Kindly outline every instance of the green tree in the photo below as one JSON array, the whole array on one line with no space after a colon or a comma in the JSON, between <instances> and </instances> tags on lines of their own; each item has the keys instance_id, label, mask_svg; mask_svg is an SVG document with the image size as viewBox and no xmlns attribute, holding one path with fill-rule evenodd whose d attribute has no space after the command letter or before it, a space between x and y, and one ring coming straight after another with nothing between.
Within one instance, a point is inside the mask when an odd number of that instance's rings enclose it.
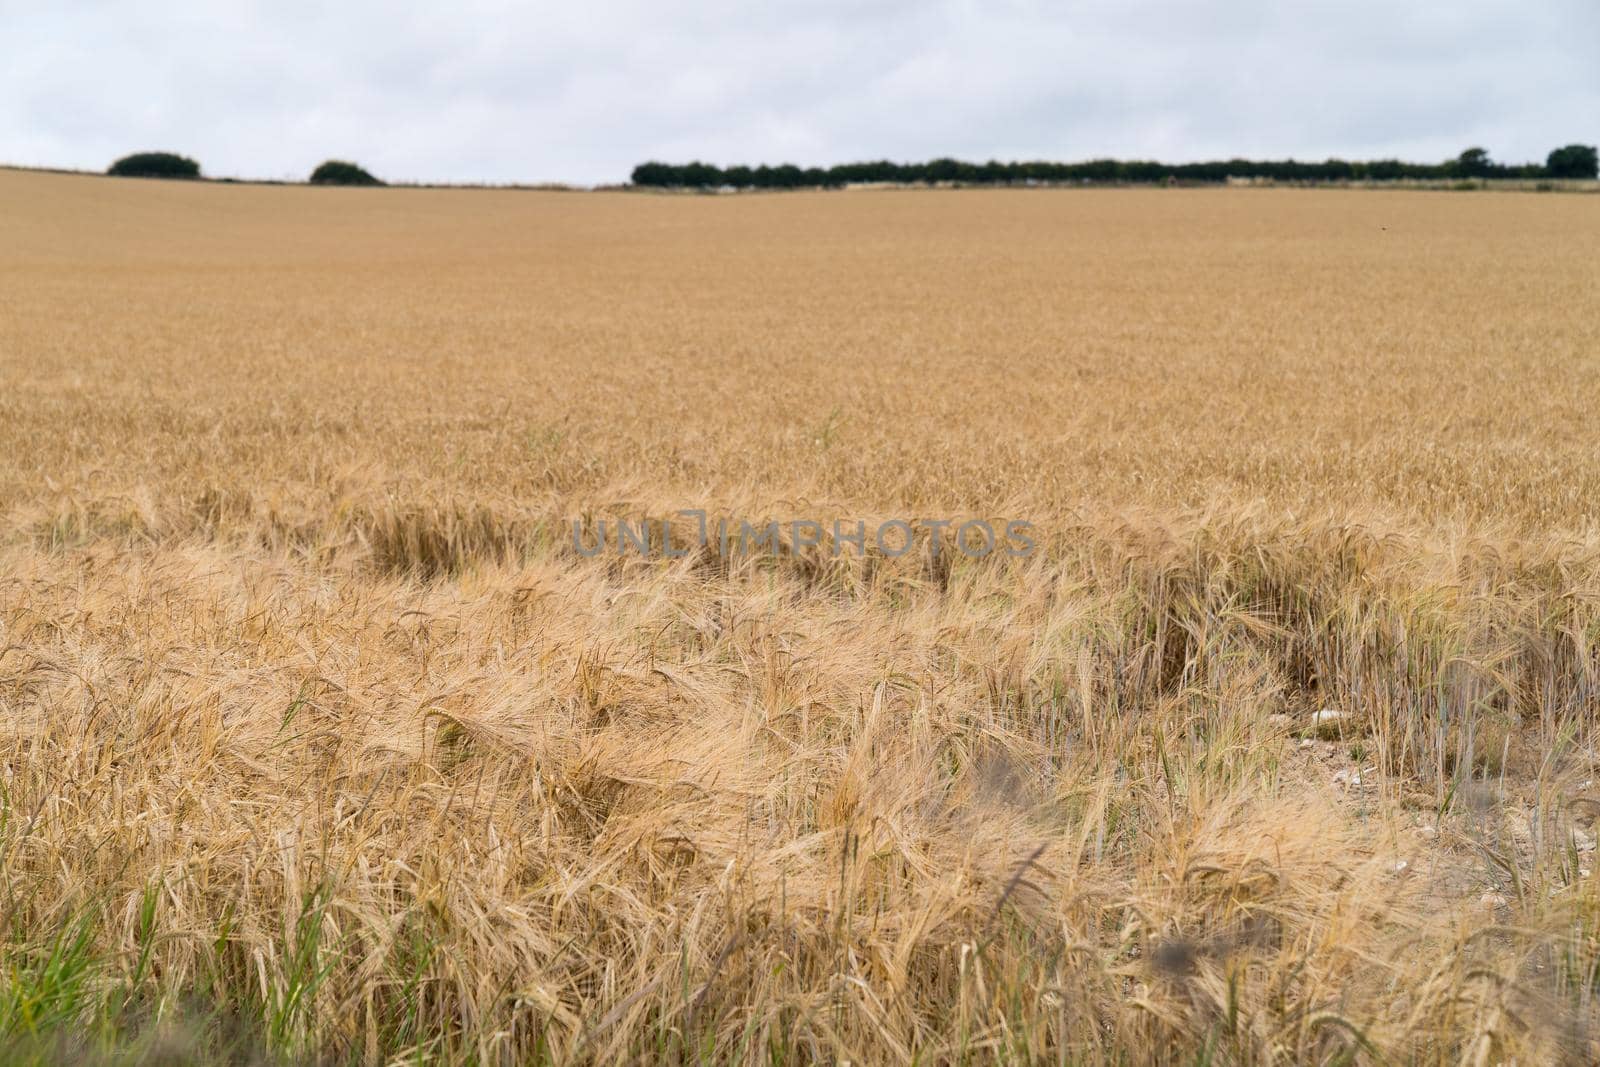
<instances>
[{"instance_id":1,"label":"green tree","mask_svg":"<svg viewBox=\"0 0 1600 1067\"><path fill-rule=\"evenodd\" d=\"M329 160L319 165L312 173L309 180L313 184L379 186L385 184L360 166L351 162L336 160Z\"/></svg>"},{"instance_id":2,"label":"green tree","mask_svg":"<svg viewBox=\"0 0 1600 1067\"><path fill-rule=\"evenodd\" d=\"M1472 147L1463 151L1451 165L1453 175L1461 177L1484 177L1494 168L1487 150L1481 147Z\"/></svg>"},{"instance_id":3,"label":"green tree","mask_svg":"<svg viewBox=\"0 0 1600 1067\"><path fill-rule=\"evenodd\" d=\"M1554 178L1581 179L1593 179L1600 175L1600 159L1596 146L1572 144L1551 151L1548 155L1545 168L1548 176Z\"/></svg>"},{"instance_id":4,"label":"green tree","mask_svg":"<svg viewBox=\"0 0 1600 1067\"><path fill-rule=\"evenodd\" d=\"M200 177L200 165L192 159L169 152L144 152L129 155L116 160L107 170L108 175L117 176L183 179L195 179Z\"/></svg>"},{"instance_id":5,"label":"green tree","mask_svg":"<svg viewBox=\"0 0 1600 1067\"><path fill-rule=\"evenodd\" d=\"M632 184L640 186L669 187L682 184L679 174L681 168L660 162L651 161L637 165L631 175Z\"/></svg>"},{"instance_id":6,"label":"green tree","mask_svg":"<svg viewBox=\"0 0 1600 1067\"><path fill-rule=\"evenodd\" d=\"M685 186L696 188L707 188L720 186L724 183L722 171L717 166L698 161L693 161L681 168L680 183Z\"/></svg>"}]
</instances>

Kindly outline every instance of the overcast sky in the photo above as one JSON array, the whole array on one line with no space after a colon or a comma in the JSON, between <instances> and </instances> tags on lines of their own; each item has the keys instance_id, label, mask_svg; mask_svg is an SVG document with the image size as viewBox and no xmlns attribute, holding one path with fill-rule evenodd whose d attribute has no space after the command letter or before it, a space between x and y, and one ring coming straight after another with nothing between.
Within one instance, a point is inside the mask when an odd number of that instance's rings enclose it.
<instances>
[{"instance_id":1,"label":"overcast sky","mask_svg":"<svg viewBox=\"0 0 1600 1067\"><path fill-rule=\"evenodd\" d=\"M354 159L390 181L621 181L642 160L823 164L875 158L1078 159L1106 156L1183 161L1234 156L1442 159L1479 144L1503 161L1539 160L1561 143L1600 143L1600 0L993 0L987 3L928 0L626 0L522 4L474 0L409 4L344 0L338 3L0 0L0 162L99 169L128 150L169 149L196 157L209 175L299 179L326 157Z\"/></svg>"}]
</instances>

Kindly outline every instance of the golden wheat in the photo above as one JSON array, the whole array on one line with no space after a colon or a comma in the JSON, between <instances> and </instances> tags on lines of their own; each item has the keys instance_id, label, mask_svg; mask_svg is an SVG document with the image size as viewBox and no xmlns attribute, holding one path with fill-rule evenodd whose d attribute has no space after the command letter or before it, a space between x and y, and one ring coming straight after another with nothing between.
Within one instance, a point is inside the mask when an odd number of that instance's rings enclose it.
<instances>
[{"instance_id":1,"label":"golden wheat","mask_svg":"<svg viewBox=\"0 0 1600 1067\"><path fill-rule=\"evenodd\" d=\"M1592 870L1600 658L1600 454L1592 447L1600 388L1600 223L1584 197L1350 190L887 191L724 197L190 185L0 171L0 907L0 1035L12 1055L271 1056L360 1061L1331 1062L1587 1062L1599 1054L1600 886ZM681 558L579 550L568 523L651 519L691 538L689 509L726 521L1010 518L1031 521L1038 552L973 559L928 536L903 555L787 543L757 555L700 545Z\"/></svg>"}]
</instances>

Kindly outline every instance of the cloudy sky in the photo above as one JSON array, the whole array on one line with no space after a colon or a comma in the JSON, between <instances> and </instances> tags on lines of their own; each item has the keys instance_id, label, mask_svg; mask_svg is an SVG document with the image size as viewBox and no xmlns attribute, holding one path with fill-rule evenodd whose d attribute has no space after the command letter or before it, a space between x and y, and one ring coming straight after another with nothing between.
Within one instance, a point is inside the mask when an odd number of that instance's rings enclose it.
<instances>
[{"instance_id":1,"label":"cloudy sky","mask_svg":"<svg viewBox=\"0 0 1600 1067\"><path fill-rule=\"evenodd\" d=\"M1107 155L1179 161L1235 156L1442 159L1479 143L1502 161L1540 160L1557 144L1600 141L1600 3L1595 0L836 0L594 0L576 3L444 2L99 2L0 0L0 162L99 169L128 150L171 149L196 157L211 175L299 179L325 157L353 158L388 180L618 182L641 160L824 164L872 158L1083 159Z\"/></svg>"}]
</instances>

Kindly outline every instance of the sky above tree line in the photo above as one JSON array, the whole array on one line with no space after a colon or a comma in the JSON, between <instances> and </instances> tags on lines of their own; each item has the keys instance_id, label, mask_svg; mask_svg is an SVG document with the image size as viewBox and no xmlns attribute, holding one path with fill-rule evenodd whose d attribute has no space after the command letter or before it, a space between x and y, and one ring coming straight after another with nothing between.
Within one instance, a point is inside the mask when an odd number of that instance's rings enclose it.
<instances>
[{"instance_id":1,"label":"sky above tree line","mask_svg":"<svg viewBox=\"0 0 1600 1067\"><path fill-rule=\"evenodd\" d=\"M1440 160L1481 144L1499 161L1540 161L1556 145L1600 142L1600 3L1590 0L1056 0L793 0L772 4L711 0L519 4L473 0L451 3L148 3L0 1L0 163L100 169L128 151L169 150L196 157L210 176L302 179L324 158L352 158L388 181L620 182L643 160L822 165L869 159L1155 159L1177 162L1234 157Z\"/></svg>"}]
</instances>

